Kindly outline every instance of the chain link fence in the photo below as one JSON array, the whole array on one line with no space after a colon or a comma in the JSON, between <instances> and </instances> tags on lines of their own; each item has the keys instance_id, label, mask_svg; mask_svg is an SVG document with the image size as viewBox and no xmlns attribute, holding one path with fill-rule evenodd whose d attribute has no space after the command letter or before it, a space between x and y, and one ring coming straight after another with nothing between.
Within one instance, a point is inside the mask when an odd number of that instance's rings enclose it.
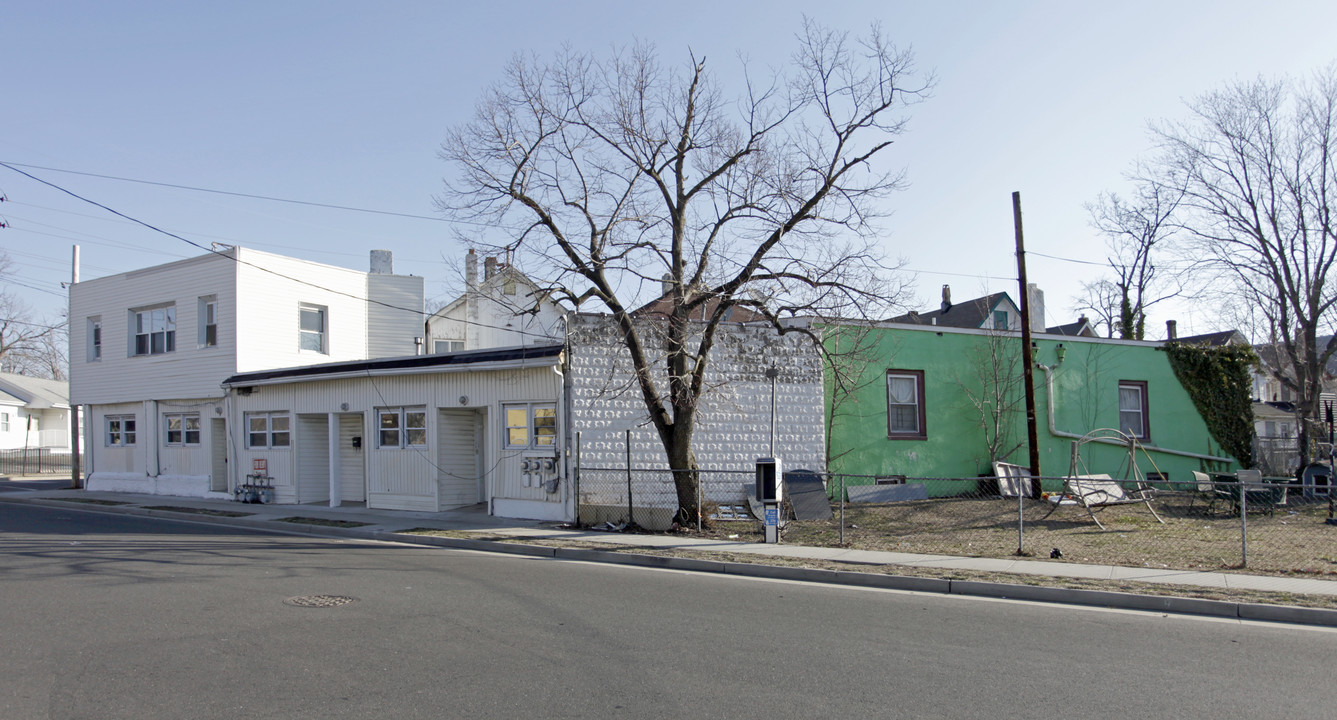
<instances>
[{"instance_id":1,"label":"chain link fence","mask_svg":"<svg viewBox=\"0 0 1337 720\"><path fill-rule=\"evenodd\" d=\"M10 476L70 473L72 456L69 452L54 452L48 448L20 448L18 449L0 450L0 475Z\"/></svg>"},{"instance_id":2,"label":"chain link fence","mask_svg":"<svg viewBox=\"0 0 1337 720\"><path fill-rule=\"evenodd\" d=\"M1025 556L1074 563L1183 570L1247 569L1251 572L1325 577L1337 573L1337 520L1332 521L1337 491L1329 485L1331 478L1268 478L1241 482L1233 475L1202 475L1189 482L1172 482L1155 477L1148 484L1100 479L982 477L965 479L823 475L833 515L830 520L788 520L781 531L782 543L936 555L1002 558ZM579 468L580 523L587 526L632 524L650 530L667 530L680 506L672 471L623 468ZM706 532L760 541L760 524L750 503L755 472L750 468L736 471L700 471L701 528Z\"/></svg>"}]
</instances>

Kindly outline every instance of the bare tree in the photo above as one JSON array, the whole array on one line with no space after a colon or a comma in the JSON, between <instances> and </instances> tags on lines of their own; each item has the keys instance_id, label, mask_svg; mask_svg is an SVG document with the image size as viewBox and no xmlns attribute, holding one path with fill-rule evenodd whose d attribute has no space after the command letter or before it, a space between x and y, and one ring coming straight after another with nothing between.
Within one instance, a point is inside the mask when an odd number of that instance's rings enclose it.
<instances>
[{"instance_id":1,"label":"bare tree","mask_svg":"<svg viewBox=\"0 0 1337 720\"><path fill-rule=\"evenodd\" d=\"M1324 366L1337 347L1337 338L1319 344L1320 335L1332 333L1337 289L1329 277L1337 256L1337 66L1331 66L1307 82L1258 80L1233 83L1190 102L1191 118L1180 122L1167 122L1153 128L1163 151L1158 160L1161 172L1183 181L1186 190L1181 221L1193 242L1193 252L1207 264L1205 277L1219 278L1216 290L1237 296L1256 309L1265 322L1268 340L1275 345L1279 361L1271 370L1298 397L1298 414L1304 418L1316 418ZM1309 456L1310 433L1302 430L1299 446L1302 460Z\"/></svg>"},{"instance_id":2,"label":"bare tree","mask_svg":"<svg viewBox=\"0 0 1337 720\"><path fill-rule=\"evenodd\" d=\"M1006 461L1019 449L1025 445L1025 435L1017 431L1018 423L1025 415L1021 354L1014 334L990 330L984 341L975 345L970 352L969 375L957 377L957 383L978 420L990 466L997 462Z\"/></svg>"},{"instance_id":3,"label":"bare tree","mask_svg":"<svg viewBox=\"0 0 1337 720\"><path fill-rule=\"evenodd\" d=\"M863 307L872 316L897 294L873 241L874 223L883 213L877 202L904 183L901 174L884 168L881 156L905 130L905 108L923 97L931 81L914 79L910 54L896 50L877 29L857 40L806 21L787 72L760 84L747 77L738 97L727 97L703 59L689 53L686 64L665 67L652 48L639 45L604 58L567 50L545 63L531 56L514 59L500 82L480 99L473 120L450 131L440 153L458 172L437 202L451 217L493 227L504 238L495 244L559 299L578 306L589 301L609 312L630 355L639 391L673 470L682 514L695 518L697 466L691 443L712 345L721 322L739 308L771 321L780 332L799 331L781 322L784 317L845 315ZM635 312L646 297L645 284L658 294L666 286L653 318Z\"/></svg>"},{"instance_id":4,"label":"bare tree","mask_svg":"<svg viewBox=\"0 0 1337 720\"><path fill-rule=\"evenodd\" d=\"M1105 337L1113 338L1119 326L1121 302L1120 288L1117 284L1107 279L1103 279L1083 284L1083 295L1074 298L1074 311L1089 311L1093 314L1092 323L1097 332L1103 332Z\"/></svg>"},{"instance_id":5,"label":"bare tree","mask_svg":"<svg viewBox=\"0 0 1337 720\"><path fill-rule=\"evenodd\" d=\"M1117 314L1111 328L1123 339L1145 339L1146 314L1151 306L1182 294L1183 288L1180 275L1159 272L1152 256L1160 256L1177 229L1171 221L1184 196L1183 183L1144 176L1137 183L1134 197L1125 199L1112 192L1105 192L1087 206L1091 225L1105 237L1109 252L1107 262L1114 274L1113 288L1116 292Z\"/></svg>"},{"instance_id":6,"label":"bare tree","mask_svg":"<svg viewBox=\"0 0 1337 720\"><path fill-rule=\"evenodd\" d=\"M33 362L53 347L56 340L53 336L65 323L57 325L40 320L22 298L7 287L0 285L0 370L49 377L56 376L40 370L41 362ZM13 262L6 252L0 251L0 283L4 282L13 273Z\"/></svg>"}]
</instances>

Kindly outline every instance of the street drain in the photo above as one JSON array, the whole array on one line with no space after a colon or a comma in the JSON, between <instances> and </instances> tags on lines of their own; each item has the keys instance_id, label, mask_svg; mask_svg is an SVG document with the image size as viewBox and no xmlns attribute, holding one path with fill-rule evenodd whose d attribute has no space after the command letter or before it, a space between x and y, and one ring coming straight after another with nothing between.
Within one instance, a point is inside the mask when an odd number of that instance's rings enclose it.
<instances>
[{"instance_id":1,"label":"street drain","mask_svg":"<svg viewBox=\"0 0 1337 720\"><path fill-rule=\"evenodd\" d=\"M336 607L356 602L357 598L349 596L333 595L310 595L287 598L282 602L286 604L298 607L323 608Z\"/></svg>"}]
</instances>

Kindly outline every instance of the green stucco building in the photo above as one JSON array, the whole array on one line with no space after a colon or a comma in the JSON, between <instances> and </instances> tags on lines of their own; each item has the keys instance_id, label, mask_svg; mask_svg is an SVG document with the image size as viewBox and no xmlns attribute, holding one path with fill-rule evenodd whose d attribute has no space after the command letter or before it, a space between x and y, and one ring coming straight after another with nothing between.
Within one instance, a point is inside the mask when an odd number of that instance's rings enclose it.
<instances>
[{"instance_id":1,"label":"green stucco building","mask_svg":"<svg viewBox=\"0 0 1337 720\"><path fill-rule=\"evenodd\" d=\"M881 325L833 328L827 336L835 358L827 373L828 468L831 472L868 477L850 483L873 482L873 477L968 478L993 474L993 460L1029 465L1019 332L885 322ZM1214 439L1157 342L1035 334L1033 361L1041 475L1058 478L1068 473L1073 440L1095 429L1114 428L1133 434L1147 452L1139 455L1138 468L1143 474L1157 472L1171 482L1192 482L1194 470L1228 470L1237 465ZM1129 451L1115 445L1087 444L1082 453L1087 472L1106 472L1120 478Z\"/></svg>"}]
</instances>

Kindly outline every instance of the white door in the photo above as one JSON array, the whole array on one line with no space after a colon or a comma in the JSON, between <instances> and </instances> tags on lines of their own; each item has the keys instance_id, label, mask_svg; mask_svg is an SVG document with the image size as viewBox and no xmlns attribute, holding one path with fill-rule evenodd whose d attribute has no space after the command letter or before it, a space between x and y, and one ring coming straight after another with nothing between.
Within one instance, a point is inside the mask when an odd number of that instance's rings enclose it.
<instances>
[{"instance_id":1,"label":"white door","mask_svg":"<svg viewBox=\"0 0 1337 720\"><path fill-rule=\"evenodd\" d=\"M227 441L226 420L222 418L212 418L210 432L211 464L210 490L216 492L227 492L228 488L227 457L226 453Z\"/></svg>"},{"instance_id":2,"label":"white door","mask_svg":"<svg viewBox=\"0 0 1337 720\"><path fill-rule=\"evenodd\" d=\"M342 502L366 502L366 492L363 418L361 414L341 414L338 419L339 425L339 454L340 496Z\"/></svg>"},{"instance_id":3,"label":"white door","mask_svg":"<svg viewBox=\"0 0 1337 720\"><path fill-rule=\"evenodd\" d=\"M481 426L479 414L473 409L439 409L438 432L438 493L440 510L471 505L480 502L479 445L478 430Z\"/></svg>"},{"instance_id":4,"label":"white door","mask_svg":"<svg viewBox=\"0 0 1337 720\"><path fill-rule=\"evenodd\" d=\"M296 440L297 464L296 470L297 480L297 503L328 503L330 499L330 469L328 423L328 415L303 415L297 415L297 436Z\"/></svg>"}]
</instances>

